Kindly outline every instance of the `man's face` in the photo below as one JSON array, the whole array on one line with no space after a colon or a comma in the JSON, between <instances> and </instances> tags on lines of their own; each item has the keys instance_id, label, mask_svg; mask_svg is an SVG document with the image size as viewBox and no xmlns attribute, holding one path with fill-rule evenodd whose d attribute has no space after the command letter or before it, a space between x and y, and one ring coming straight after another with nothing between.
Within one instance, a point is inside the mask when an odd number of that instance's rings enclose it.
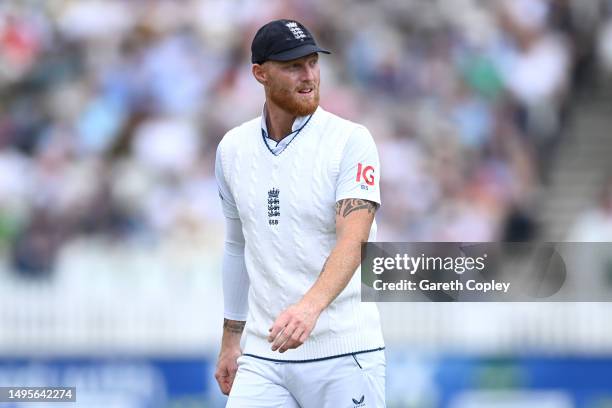
<instances>
[{"instance_id":1,"label":"man's face","mask_svg":"<svg viewBox=\"0 0 612 408\"><path fill-rule=\"evenodd\" d=\"M284 62L276 61L268 61L263 64L263 68L267 71L265 88L267 99L285 111L295 116L303 116L308 115L314 112L318 106L319 102L320 71L318 63L318 54L314 53L298 59Z\"/></svg>"}]
</instances>

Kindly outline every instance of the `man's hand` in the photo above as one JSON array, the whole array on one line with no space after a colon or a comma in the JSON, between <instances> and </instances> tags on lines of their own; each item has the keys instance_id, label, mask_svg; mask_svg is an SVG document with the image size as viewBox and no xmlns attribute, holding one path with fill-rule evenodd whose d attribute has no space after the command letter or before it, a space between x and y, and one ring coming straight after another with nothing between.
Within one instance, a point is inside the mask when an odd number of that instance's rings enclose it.
<instances>
[{"instance_id":1,"label":"man's hand","mask_svg":"<svg viewBox=\"0 0 612 408\"><path fill-rule=\"evenodd\" d=\"M242 353L239 347L225 350L221 350L216 367L215 377L223 394L229 396L238 367L237 362L238 357L240 357Z\"/></svg>"},{"instance_id":2,"label":"man's hand","mask_svg":"<svg viewBox=\"0 0 612 408\"><path fill-rule=\"evenodd\" d=\"M223 394L229 395L238 368L237 359L241 356L242 352L240 348L240 338L245 325L245 321L237 321L225 319L223 326L223 336L221 348L216 368L215 377Z\"/></svg>"},{"instance_id":3,"label":"man's hand","mask_svg":"<svg viewBox=\"0 0 612 408\"><path fill-rule=\"evenodd\" d=\"M290 349L294 349L302 345L306 340L314 328L322 309L318 307L313 303L303 299L301 301L289 307L279 315L270 330L268 341L272 343L272 351L278 350L281 354Z\"/></svg>"}]
</instances>

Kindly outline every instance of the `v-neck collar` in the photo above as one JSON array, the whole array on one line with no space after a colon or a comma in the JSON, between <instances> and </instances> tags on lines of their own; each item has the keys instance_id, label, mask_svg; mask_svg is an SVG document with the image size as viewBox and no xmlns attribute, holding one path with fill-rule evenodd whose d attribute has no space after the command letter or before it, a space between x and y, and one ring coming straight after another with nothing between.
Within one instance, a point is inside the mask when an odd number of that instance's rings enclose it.
<instances>
[{"instance_id":1,"label":"v-neck collar","mask_svg":"<svg viewBox=\"0 0 612 408\"><path fill-rule=\"evenodd\" d=\"M275 156L280 155L286 148L299 134L316 112L316 110L311 115L296 117L292 126L292 131L281 140L277 142L268 136L268 133L266 121L266 110L264 106L261 117L261 128L262 138L268 150Z\"/></svg>"}]
</instances>

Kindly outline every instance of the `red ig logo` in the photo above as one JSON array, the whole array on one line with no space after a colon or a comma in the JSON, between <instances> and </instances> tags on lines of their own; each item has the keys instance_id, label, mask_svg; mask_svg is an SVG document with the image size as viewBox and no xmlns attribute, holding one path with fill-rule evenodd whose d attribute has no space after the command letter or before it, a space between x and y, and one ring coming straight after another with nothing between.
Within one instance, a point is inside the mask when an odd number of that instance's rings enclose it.
<instances>
[{"instance_id":1,"label":"red ig logo","mask_svg":"<svg viewBox=\"0 0 612 408\"><path fill-rule=\"evenodd\" d=\"M366 166L364 169L362 163L359 163L358 166L356 180L358 182L360 182L362 177L364 181L365 181L367 185L373 186L375 184L374 179L374 170L373 166Z\"/></svg>"}]
</instances>

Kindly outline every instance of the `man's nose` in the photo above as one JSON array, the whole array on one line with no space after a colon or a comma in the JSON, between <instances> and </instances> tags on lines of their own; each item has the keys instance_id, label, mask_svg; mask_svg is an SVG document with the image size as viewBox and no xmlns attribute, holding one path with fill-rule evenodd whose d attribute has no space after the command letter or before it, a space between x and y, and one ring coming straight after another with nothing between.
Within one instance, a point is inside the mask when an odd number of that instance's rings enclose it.
<instances>
[{"instance_id":1,"label":"man's nose","mask_svg":"<svg viewBox=\"0 0 612 408\"><path fill-rule=\"evenodd\" d=\"M311 67L312 66L305 65L304 69L302 71L302 78L300 78L304 81L314 81L315 77L315 68Z\"/></svg>"}]
</instances>

